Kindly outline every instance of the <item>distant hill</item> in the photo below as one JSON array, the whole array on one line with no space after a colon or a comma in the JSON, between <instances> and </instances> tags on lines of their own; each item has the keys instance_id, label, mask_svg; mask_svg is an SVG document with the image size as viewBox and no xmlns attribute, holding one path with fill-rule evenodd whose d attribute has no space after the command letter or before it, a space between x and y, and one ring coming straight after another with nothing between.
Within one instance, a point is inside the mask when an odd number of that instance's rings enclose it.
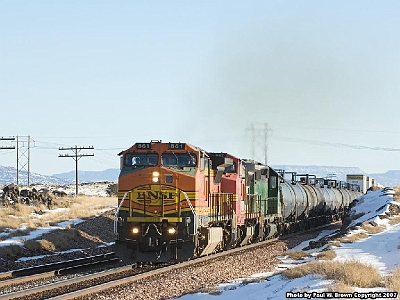
<instances>
[{"instance_id":1,"label":"distant hill","mask_svg":"<svg viewBox=\"0 0 400 300\"><path fill-rule=\"evenodd\" d=\"M113 182L117 182L120 171L119 169L107 169L103 171L79 171L78 174L78 180L81 182L100 182L104 181ZM75 171L71 171L66 173L53 174L52 176L55 177L72 181L75 181Z\"/></svg>"},{"instance_id":2,"label":"distant hill","mask_svg":"<svg viewBox=\"0 0 400 300\"><path fill-rule=\"evenodd\" d=\"M385 173L377 174L370 174L370 176L371 176L377 180L377 182L381 183L386 186L392 186L392 187L396 186L400 186L400 170L390 170Z\"/></svg>"},{"instance_id":3,"label":"distant hill","mask_svg":"<svg viewBox=\"0 0 400 300\"><path fill-rule=\"evenodd\" d=\"M52 176L41 175L41 174L31 172L29 178L31 184L39 183L42 184L47 184L49 183L62 185L71 183L71 181L65 179L59 178ZM16 168L12 167L0 166L0 184L4 184L17 183L16 173ZM28 172L23 171L19 173L18 183L24 185L28 185Z\"/></svg>"}]
</instances>

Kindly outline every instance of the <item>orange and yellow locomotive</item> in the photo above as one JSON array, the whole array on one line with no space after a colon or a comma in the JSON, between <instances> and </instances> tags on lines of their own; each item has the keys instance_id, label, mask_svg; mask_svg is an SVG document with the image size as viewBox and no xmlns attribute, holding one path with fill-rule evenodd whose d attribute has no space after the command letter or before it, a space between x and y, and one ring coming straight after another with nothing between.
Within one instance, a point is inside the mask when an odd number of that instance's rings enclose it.
<instances>
[{"instance_id":1,"label":"orange and yellow locomotive","mask_svg":"<svg viewBox=\"0 0 400 300\"><path fill-rule=\"evenodd\" d=\"M185 143L163 143L159 141L153 141L149 143L137 143L125 151L121 152L121 171L118 184L119 192L119 205L116 229L118 236L116 243L116 253L125 260L136 262L147 262L152 261L163 262L173 260L186 260L192 257L204 247L198 246L198 228L209 223L210 215L209 193L218 193L219 184L215 184L211 177L210 160L205 151ZM222 235L221 228L218 233L210 233ZM227 213L221 210L221 214Z\"/></svg>"}]
</instances>

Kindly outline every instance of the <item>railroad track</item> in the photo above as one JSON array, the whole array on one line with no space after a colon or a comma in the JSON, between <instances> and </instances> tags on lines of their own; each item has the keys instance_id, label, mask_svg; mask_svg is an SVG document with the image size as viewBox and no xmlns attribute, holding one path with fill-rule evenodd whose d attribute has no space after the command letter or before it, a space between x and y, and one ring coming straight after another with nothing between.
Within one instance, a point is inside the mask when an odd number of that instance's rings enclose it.
<instances>
[{"instance_id":1,"label":"railroad track","mask_svg":"<svg viewBox=\"0 0 400 300\"><path fill-rule=\"evenodd\" d=\"M53 271L66 269L75 267L78 268L81 266L99 263L106 262L112 260L117 259L114 252L103 254L83 258L79 258L74 260L70 260L48 264L40 265L21 269L2 273L0 273L0 285L1 281L10 278L27 276L36 275L43 273Z\"/></svg>"},{"instance_id":2,"label":"railroad track","mask_svg":"<svg viewBox=\"0 0 400 300\"><path fill-rule=\"evenodd\" d=\"M152 277L174 270L185 268L209 261L218 259L224 256L231 255L235 253L247 251L253 248L262 247L266 245L277 241L277 239L270 240L233 249L212 255L199 258L189 261L160 268L154 266L141 269L128 266L118 268L94 274L82 276L53 283L47 284L37 287L11 293L1 295L0 299L45 299L72 299L82 297L84 298L91 294L100 292L100 291ZM35 276L43 275L48 273L43 273Z\"/></svg>"},{"instance_id":3,"label":"railroad track","mask_svg":"<svg viewBox=\"0 0 400 300\"><path fill-rule=\"evenodd\" d=\"M1 299L72 299L76 298L83 299L87 298L92 294L96 294L108 289L112 289L122 285L128 285L132 283L150 278L156 276L158 277L173 270L183 269L203 264L226 256L230 256L236 253L249 251L254 248L260 248L278 241L278 238L269 240L226 251L209 256L199 258L189 261L156 269L152 268L147 268L139 269L128 266L118 268L94 274L82 276L37 287L11 293L0 296ZM310 231L320 230L322 228L314 228ZM54 275L54 271L47 273L48 276L51 272ZM285 236L286 240L289 236ZM46 276L46 273L41 274Z\"/></svg>"},{"instance_id":4,"label":"railroad track","mask_svg":"<svg viewBox=\"0 0 400 300\"><path fill-rule=\"evenodd\" d=\"M49 282L61 281L69 275L76 274L80 272L90 271L91 269L105 265L114 264L120 261L116 256L115 258L115 253L109 253L105 254L99 255L89 257L49 264L36 266L2 273L0 275L0 299L7 299L5 291L9 287L14 287L15 290L26 285L33 285L37 282L46 280Z\"/></svg>"}]
</instances>

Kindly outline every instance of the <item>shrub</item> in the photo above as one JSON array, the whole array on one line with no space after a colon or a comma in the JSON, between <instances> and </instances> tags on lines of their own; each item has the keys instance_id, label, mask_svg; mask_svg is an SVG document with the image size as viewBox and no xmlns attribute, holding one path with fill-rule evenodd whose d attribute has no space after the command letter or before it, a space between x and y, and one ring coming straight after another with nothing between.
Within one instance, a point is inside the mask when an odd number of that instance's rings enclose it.
<instances>
[{"instance_id":1,"label":"shrub","mask_svg":"<svg viewBox=\"0 0 400 300\"><path fill-rule=\"evenodd\" d=\"M391 225L395 225L400 223L400 216L395 216L389 219L389 224Z\"/></svg>"},{"instance_id":2,"label":"shrub","mask_svg":"<svg viewBox=\"0 0 400 300\"><path fill-rule=\"evenodd\" d=\"M39 243L40 243L41 248L48 251L53 252L57 249L56 248L54 244L46 239L41 239Z\"/></svg>"},{"instance_id":3,"label":"shrub","mask_svg":"<svg viewBox=\"0 0 400 300\"><path fill-rule=\"evenodd\" d=\"M385 283L386 288L390 291L393 291L400 292L400 268L396 268L398 269L393 270L390 275L386 278Z\"/></svg>"},{"instance_id":4,"label":"shrub","mask_svg":"<svg viewBox=\"0 0 400 300\"><path fill-rule=\"evenodd\" d=\"M340 238L339 238L336 240L342 243L351 243L368 237L368 234L364 233L365 232L362 232L355 234Z\"/></svg>"},{"instance_id":5,"label":"shrub","mask_svg":"<svg viewBox=\"0 0 400 300\"><path fill-rule=\"evenodd\" d=\"M396 187L394 188L395 192L394 199L396 202L400 202L400 187Z\"/></svg>"},{"instance_id":6,"label":"shrub","mask_svg":"<svg viewBox=\"0 0 400 300\"><path fill-rule=\"evenodd\" d=\"M365 223L363 224L362 224L361 228L367 232L369 234L376 234L381 232L385 230L386 228L386 226L382 225L378 225L375 223Z\"/></svg>"},{"instance_id":7,"label":"shrub","mask_svg":"<svg viewBox=\"0 0 400 300\"><path fill-rule=\"evenodd\" d=\"M332 250L327 250L322 252L317 255L317 259L322 260L331 260L335 258L336 256L336 252Z\"/></svg>"},{"instance_id":8,"label":"shrub","mask_svg":"<svg viewBox=\"0 0 400 300\"><path fill-rule=\"evenodd\" d=\"M310 255L309 253L302 251L295 251L291 252L287 252L285 253L288 257L296 260L300 260L304 258L305 257L309 257Z\"/></svg>"},{"instance_id":9,"label":"shrub","mask_svg":"<svg viewBox=\"0 0 400 300\"><path fill-rule=\"evenodd\" d=\"M337 241L330 241L329 244L336 247L341 247L341 246L340 242L336 240Z\"/></svg>"}]
</instances>

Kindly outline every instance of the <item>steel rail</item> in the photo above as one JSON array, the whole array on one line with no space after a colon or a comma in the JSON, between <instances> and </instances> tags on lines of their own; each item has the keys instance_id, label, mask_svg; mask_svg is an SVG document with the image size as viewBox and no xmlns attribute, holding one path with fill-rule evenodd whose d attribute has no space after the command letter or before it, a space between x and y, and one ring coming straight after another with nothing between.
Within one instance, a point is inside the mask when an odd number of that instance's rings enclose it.
<instances>
[{"instance_id":1,"label":"steel rail","mask_svg":"<svg viewBox=\"0 0 400 300\"><path fill-rule=\"evenodd\" d=\"M71 286L75 284L78 284L85 281L89 281L97 278L121 272L132 270L132 266L126 266L115 269L94 274L88 275L83 276L72 279L63 280L58 282L45 285L38 287L28 289L11 293L0 295L0 298L5 300L23 297L27 297L28 296L33 299L35 294L40 293L51 290L55 290L67 286Z\"/></svg>"},{"instance_id":2,"label":"steel rail","mask_svg":"<svg viewBox=\"0 0 400 300\"><path fill-rule=\"evenodd\" d=\"M42 279L50 277L55 276L55 272L54 271L50 271L50 272L41 273L34 275L26 276L22 277L12 278L0 281L0 288L4 288L4 287L13 285L22 284L31 281ZM0 299L2 296L3 295L0 295Z\"/></svg>"},{"instance_id":3,"label":"steel rail","mask_svg":"<svg viewBox=\"0 0 400 300\"><path fill-rule=\"evenodd\" d=\"M18 277L35 275L41 273L52 271L59 269L71 267L83 264L88 263L105 260L108 260L115 257L115 253L113 252L92 256L80 258L74 260L70 260L36 266L0 273L0 279L4 279L10 277Z\"/></svg>"},{"instance_id":4,"label":"steel rail","mask_svg":"<svg viewBox=\"0 0 400 300\"><path fill-rule=\"evenodd\" d=\"M12 277L14 271L7 272L3 274L9 275L9 278L0 281L0 288L3 288L7 286L21 284L31 281L43 279L50 277L57 276L61 276L65 275L95 266L103 264L112 263L120 260L114 257L108 258L107 256L101 255L102 256L100 260L92 259L91 261L78 259L79 260L72 260L66 261L69 263L63 262L46 265L36 266L38 268L32 267L25 269L18 270L25 274L17 277ZM44 269L49 269L49 268L53 270L47 272L43 272ZM73 262L80 263L75 265L70 264ZM37 272L36 274L32 273L35 269ZM100 256L96 257L100 259Z\"/></svg>"}]
</instances>

